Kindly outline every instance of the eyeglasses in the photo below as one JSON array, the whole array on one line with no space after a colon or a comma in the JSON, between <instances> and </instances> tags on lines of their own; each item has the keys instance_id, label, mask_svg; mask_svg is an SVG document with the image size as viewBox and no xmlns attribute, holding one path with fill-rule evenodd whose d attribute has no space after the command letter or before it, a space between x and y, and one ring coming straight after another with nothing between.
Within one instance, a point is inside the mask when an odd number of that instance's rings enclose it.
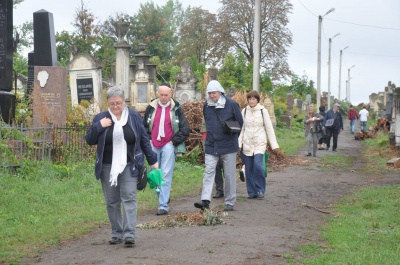
<instances>
[{"instance_id":1,"label":"eyeglasses","mask_svg":"<svg viewBox=\"0 0 400 265\"><path fill-rule=\"evenodd\" d=\"M123 104L123 102L112 102L107 104L111 107L118 106L116 107L121 107Z\"/></svg>"},{"instance_id":2,"label":"eyeglasses","mask_svg":"<svg viewBox=\"0 0 400 265\"><path fill-rule=\"evenodd\" d=\"M252 98L248 98L248 101L253 101L258 99L256 98L250 97Z\"/></svg>"}]
</instances>

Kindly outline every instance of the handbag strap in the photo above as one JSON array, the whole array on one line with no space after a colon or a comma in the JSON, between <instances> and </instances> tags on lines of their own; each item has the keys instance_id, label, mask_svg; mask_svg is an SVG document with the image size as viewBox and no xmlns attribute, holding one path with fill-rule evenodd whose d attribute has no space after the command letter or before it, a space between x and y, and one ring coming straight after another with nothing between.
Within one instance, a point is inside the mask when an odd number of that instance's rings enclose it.
<instances>
[{"instance_id":1,"label":"handbag strap","mask_svg":"<svg viewBox=\"0 0 400 265\"><path fill-rule=\"evenodd\" d=\"M216 111L216 107L214 107L214 109L215 113L216 113L221 125L224 126L224 123L221 119L219 115L217 109Z\"/></svg>"},{"instance_id":2,"label":"handbag strap","mask_svg":"<svg viewBox=\"0 0 400 265\"><path fill-rule=\"evenodd\" d=\"M138 164L137 164L136 160L135 160L133 155L130 150L127 150L127 153L131 161L134 163L136 169L137 168L139 170Z\"/></svg>"}]
</instances>

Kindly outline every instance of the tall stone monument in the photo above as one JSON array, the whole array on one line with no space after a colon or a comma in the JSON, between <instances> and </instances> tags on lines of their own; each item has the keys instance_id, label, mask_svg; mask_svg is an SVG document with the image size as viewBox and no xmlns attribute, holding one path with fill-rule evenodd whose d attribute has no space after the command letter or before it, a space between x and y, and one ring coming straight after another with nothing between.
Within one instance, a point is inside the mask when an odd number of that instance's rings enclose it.
<instances>
[{"instance_id":1,"label":"tall stone monument","mask_svg":"<svg viewBox=\"0 0 400 265\"><path fill-rule=\"evenodd\" d=\"M128 31L130 23L120 20L113 23L118 39L118 41L115 45L116 53L116 66L115 71L116 85L124 90L125 94L125 101L129 102L130 98L129 81L129 63L130 59L129 57L130 45L124 40L125 36Z\"/></svg>"},{"instance_id":2,"label":"tall stone monument","mask_svg":"<svg viewBox=\"0 0 400 265\"><path fill-rule=\"evenodd\" d=\"M57 66L57 56L55 42L54 22L52 13L45 10L39 10L33 14L34 42L33 65L33 88L32 92L33 118L33 126L39 126L46 125L50 123L56 125L61 126L65 124L67 109L66 103L67 97L67 68Z\"/></svg>"},{"instance_id":3,"label":"tall stone monument","mask_svg":"<svg viewBox=\"0 0 400 265\"><path fill-rule=\"evenodd\" d=\"M201 98L201 92L196 90L196 84L198 80L192 69L190 62L186 58L181 65L181 72L178 72L174 79L176 82L176 86L174 96L175 99L182 104L187 102L191 102Z\"/></svg>"},{"instance_id":4,"label":"tall stone monument","mask_svg":"<svg viewBox=\"0 0 400 265\"><path fill-rule=\"evenodd\" d=\"M12 89L13 71L13 53L14 49L13 28L13 0L2 0L0 3L0 108L0 120L11 124L15 116L15 95L11 93Z\"/></svg>"},{"instance_id":5,"label":"tall stone monument","mask_svg":"<svg viewBox=\"0 0 400 265\"><path fill-rule=\"evenodd\" d=\"M136 60L136 64L130 66L131 88L131 104L136 111L143 112L147 106L156 95L156 65L150 62L150 55L145 54L145 48L146 48L144 44L139 44L140 53L135 55Z\"/></svg>"}]
</instances>

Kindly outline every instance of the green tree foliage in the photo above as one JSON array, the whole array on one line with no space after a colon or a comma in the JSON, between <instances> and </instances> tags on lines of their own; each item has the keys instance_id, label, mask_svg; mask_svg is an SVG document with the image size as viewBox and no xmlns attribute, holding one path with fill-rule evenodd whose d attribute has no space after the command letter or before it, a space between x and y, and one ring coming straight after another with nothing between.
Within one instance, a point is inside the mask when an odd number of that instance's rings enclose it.
<instances>
[{"instance_id":1,"label":"green tree foliage","mask_svg":"<svg viewBox=\"0 0 400 265\"><path fill-rule=\"evenodd\" d=\"M65 66L68 64L70 57L72 51L75 44L75 36L66 31L60 31L62 32L57 32L55 37L56 39L57 58L59 66Z\"/></svg>"},{"instance_id":2,"label":"green tree foliage","mask_svg":"<svg viewBox=\"0 0 400 265\"><path fill-rule=\"evenodd\" d=\"M21 53L23 49L28 49L32 47L33 45L33 22L31 21L27 21L22 24L14 27L14 35L19 35L19 42L17 46L17 52Z\"/></svg>"},{"instance_id":3,"label":"green tree foliage","mask_svg":"<svg viewBox=\"0 0 400 265\"><path fill-rule=\"evenodd\" d=\"M305 75L301 76L301 77L294 74L293 73L291 80L290 92L294 94L297 98L305 99L306 95L310 94L315 101L316 92L313 81L312 80L308 81L308 77Z\"/></svg>"},{"instance_id":4,"label":"green tree foliage","mask_svg":"<svg viewBox=\"0 0 400 265\"><path fill-rule=\"evenodd\" d=\"M21 74L25 76L28 76L28 62L27 58L18 53L14 53L13 62L13 69L17 72L15 73Z\"/></svg>"},{"instance_id":5,"label":"green tree foliage","mask_svg":"<svg viewBox=\"0 0 400 265\"><path fill-rule=\"evenodd\" d=\"M210 13L209 11L198 8L193 8L187 12L179 32L180 42L176 47L177 62L181 62L186 58L194 55L198 62L205 64L214 64L220 60L221 51L220 53L221 42L215 29L218 27L218 22L215 14Z\"/></svg>"},{"instance_id":6,"label":"green tree foliage","mask_svg":"<svg viewBox=\"0 0 400 265\"><path fill-rule=\"evenodd\" d=\"M17 5L23 2L25 0L13 0L13 5L15 9L16 6Z\"/></svg>"},{"instance_id":7,"label":"green tree foliage","mask_svg":"<svg viewBox=\"0 0 400 265\"><path fill-rule=\"evenodd\" d=\"M241 91L251 90L252 85L252 65L248 63L246 58L243 53L239 53L236 55L232 53L228 53L223 59L223 63L218 75L222 86L225 88L229 88L234 87Z\"/></svg>"},{"instance_id":8,"label":"green tree foliage","mask_svg":"<svg viewBox=\"0 0 400 265\"><path fill-rule=\"evenodd\" d=\"M96 59L100 62L102 63L102 77L107 78L111 77L111 71L112 67L115 63L116 57L116 51L114 47L115 41L116 40L112 37L107 36L103 34L100 34L97 38L95 42L95 47L96 47L93 54Z\"/></svg>"},{"instance_id":9,"label":"green tree foliage","mask_svg":"<svg viewBox=\"0 0 400 265\"><path fill-rule=\"evenodd\" d=\"M261 65L270 73L272 80L279 80L285 77L290 73L287 61L288 52L287 48L292 42L292 35L287 26L289 21L288 16L292 9L292 5L289 0L261 0ZM230 49L234 48L243 53L249 62L253 62L254 54L253 46L254 38L254 33L253 29L254 23L254 18L255 0L238 0L234 1L228 0L221 0L222 6L218 14L220 26L218 29L221 37L226 45L225 49Z\"/></svg>"}]
</instances>

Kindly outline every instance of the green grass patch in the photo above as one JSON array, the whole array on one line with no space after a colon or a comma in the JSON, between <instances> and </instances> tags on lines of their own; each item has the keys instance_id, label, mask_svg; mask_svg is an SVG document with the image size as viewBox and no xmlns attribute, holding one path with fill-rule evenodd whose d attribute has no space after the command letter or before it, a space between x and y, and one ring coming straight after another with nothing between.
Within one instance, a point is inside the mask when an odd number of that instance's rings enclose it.
<instances>
[{"instance_id":1,"label":"green grass patch","mask_svg":"<svg viewBox=\"0 0 400 265\"><path fill-rule=\"evenodd\" d=\"M34 255L50 246L58 245L62 241L72 239L90 231L100 224L108 223L108 219L100 181L96 180L94 176L94 164L80 163L66 166L47 163L39 163L27 162L24 167L13 174L5 170L0 171L0 239L0 263L8 263L17 264L20 258ZM187 163L177 162L175 169L171 196L172 198L200 191L204 169ZM156 208L158 201L155 191L147 187L144 192L138 192L138 199L139 213L145 209Z\"/></svg>"},{"instance_id":2,"label":"green grass patch","mask_svg":"<svg viewBox=\"0 0 400 265\"><path fill-rule=\"evenodd\" d=\"M337 216L331 219L328 224L322 231L321 235L329 244L329 248L319 248L316 246L307 245L300 248L303 253L316 256L314 257L301 260L302 264L392 264L399 264L400 249L399 245L400 239L400 185L395 186L369 187L361 190L343 198L336 207L338 213Z\"/></svg>"},{"instance_id":3,"label":"green grass patch","mask_svg":"<svg viewBox=\"0 0 400 265\"><path fill-rule=\"evenodd\" d=\"M294 155L298 152L299 148L304 146L306 143L306 139L304 135L304 130L303 125L302 125L297 124L292 126L292 128L280 128L278 127L275 131L278 143L280 147L284 151L286 155ZM295 121L292 123L296 123Z\"/></svg>"},{"instance_id":4,"label":"green grass patch","mask_svg":"<svg viewBox=\"0 0 400 265\"><path fill-rule=\"evenodd\" d=\"M400 155L396 152L394 148L389 145L389 134L386 132L378 132L377 137L364 140L363 143L362 154L363 152L363 158L365 162L364 164L365 166L361 169L363 173L370 174L381 174L387 171L395 170L387 166L387 161L394 157L398 157Z\"/></svg>"},{"instance_id":5,"label":"green grass patch","mask_svg":"<svg viewBox=\"0 0 400 265\"><path fill-rule=\"evenodd\" d=\"M320 158L321 163L325 165L321 168L321 171L325 172L330 171L338 171L342 172L347 170L353 165L354 157L350 157L338 155L334 155L330 156L324 156Z\"/></svg>"}]
</instances>

